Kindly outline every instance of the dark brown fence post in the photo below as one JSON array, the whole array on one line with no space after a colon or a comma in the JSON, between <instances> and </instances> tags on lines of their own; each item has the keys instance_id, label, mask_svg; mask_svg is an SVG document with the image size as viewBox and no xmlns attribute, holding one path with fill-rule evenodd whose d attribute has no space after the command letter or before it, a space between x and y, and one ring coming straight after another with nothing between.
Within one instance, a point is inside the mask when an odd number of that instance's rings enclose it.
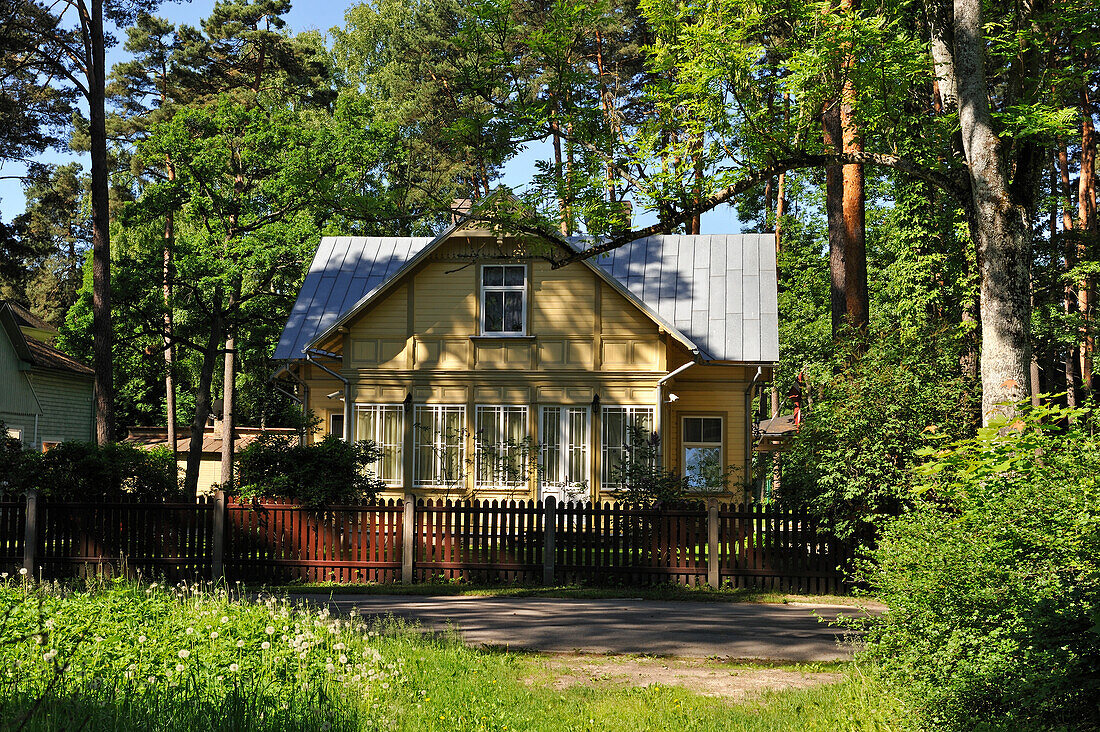
<instances>
[{"instance_id":1,"label":"dark brown fence post","mask_svg":"<svg viewBox=\"0 0 1100 732\"><path fill-rule=\"evenodd\" d=\"M707 581L711 587L718 588L720 583L719 570L719 507L717 498L710 498L707 505L708 519L708 547L707 558L708 562Z\"/></svg>"},{"instance_id":2,"label":"dark brown fence post","mask_svg":"<svg viewBox=\"0 0 1100 732\"><path fill-rule=\"evenodd\" d=\"M555 560L556 500L554 496L547 496L544 500L543 535L544 540L543 555L543 586L553 586L555 579Z\"/></svg>"},{"instance_id":3,"label":"dark brown fence post","mask_svg":"<svg viewBox=\"0 0 1100 732\"><path fill-rule=\"evenodd\" d=\"M37 541L38 534L37 527L37 507L38 497L36 489L30 489L26 495L25 518L24 549L24 566L29 576L33 577L35 572Z\"/></svg>"},{"instance_id":4,"label":"dark brown fence post","mask_svg":"<svg viewBox=\"0 0 1100 732\"><path fill-rule=\"evenodd\" d=\"M226 495L223 490L217 490L214 496L213 525L212 529L213 539L211 569L213 581L224 579L224 555L226 531L226 516L227 510Z\"/></svg>"},{"instance_id":5,"label":"dark brown fence post","mask_svg":"<svg viewBox=\"0 0 1100 732\"><path fill-rule=\"evenodd\" d=\"M415 496L411 493L405 493L403 508L403 518L402 571L401 578L403 584L413 584L415 536Z\"/></svg>"}]
</instances>

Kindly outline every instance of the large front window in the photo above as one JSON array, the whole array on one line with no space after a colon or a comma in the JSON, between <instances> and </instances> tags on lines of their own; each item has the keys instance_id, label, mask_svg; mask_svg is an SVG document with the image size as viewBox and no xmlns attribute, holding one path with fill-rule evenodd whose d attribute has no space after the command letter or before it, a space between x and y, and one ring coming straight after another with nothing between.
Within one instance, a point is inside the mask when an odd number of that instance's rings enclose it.
<instances>
[{"instance_id":1,"label":"large front window","mask_svg":"<svg viewBox=\"0 0 1100 732\"><path fill-rule=\"evenodd\" d=\"M476 472L476 486L482 488L511 488L522 486L526 481L529 462L529 443L527 439L527 406L477 406L475 440L477 449Z\"/></svg>"},{"instance_id":2,"label":"large front window","mask_svg":"<svg viewBox=\"0 0 1100 732\"><path fill-rule=\"evenodd\" d=\"M481 318L481 332L485 335L523 335L526 331L526 267L522 265L484 265L482 269Z\"/></svg>"},{"instance_id":3,"label":"large front window","mask_svg":"<svg viewBox=\"0 0 1100 732\"><path fill-rule=\"evenodd\" d=\"M541 457L541 481L544 486L556 488L582 489L588 483L589 458L589 410L585 407L549 406L542 408L540 429Z\"/></svg>"},{"instance_id":4,"label":"large front window","mask_svg":"<svg viewBox=\"0 0 1100 732\"><path fill-rule=\"evenodd\" d=\"M719 417L684 417L682 421L682 435L684 475L691 489L697 491L722 491L725 478L722 461L722 434L723 420Z\"/></svg>"},{"instance_id":5,"label":"large front window","mask_svg":"<svg viewBox=\"0 0 1100 732\"><path fill-rule=\"evenodd\" d=\"M420 487L458 487L464 477L465 447L465 406L416 405L414 420L415 457L415 484Z\"/></svg>"},{"instance_id":6,"label":"large front window","mask_svg":"<svg viewBox=\"0 0 1100 732\"><path fill-rule=\"evenodd\" d=\"M653 407L641 406L605 406L602 411L602 462L601 481L604 486L613 488L618 487L617 469L637 445L639 441L652 439L655 420Z\"/></svg>"},{"instance_id":7,"label":"large front window","mask_svg":"<svg viewBox=\"0 0 1100 732\"><path fill-rule=\"evenodd\" d=\"M400 405L356 404L354 440L371 440L381 449L382 454L375 469L378 476L389 486L400 486L402 482L403 426L403 409ZM339 428L342 434L343 427L342 423L343 415L339 415L340 419Z\"/></svg>"}]
</instances>

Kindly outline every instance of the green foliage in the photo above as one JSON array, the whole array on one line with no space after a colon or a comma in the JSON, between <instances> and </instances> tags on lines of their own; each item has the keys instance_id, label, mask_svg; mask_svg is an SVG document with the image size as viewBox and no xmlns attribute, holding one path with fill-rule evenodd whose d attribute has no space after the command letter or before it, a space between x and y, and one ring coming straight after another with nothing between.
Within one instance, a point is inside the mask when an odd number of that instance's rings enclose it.
<instances>
[{"instance_id":1,"label":"green foliage","mask_svg":"<svg viewBox=\"0 0 1100 732\"><path fill-rule=\"evenodd\" d=\"M389 644L378 650L378 632L361 619L335 619L328 614L271 600L263 604L232 600L223 588L215 592L187 586L164 587L114 583L75 593L24 582L0 581L0 705L4 710L3 729L72 729L250 729L265 730L374 729L371 705L392 695L405 680L403 661Z\"/></svg>"},{"instance_id":2,"label":"green foliage","mask_svg":"<svg viewBox=\"0 0 1100 732\"><path fill-rule=\"evenodd\" d=\"M869 622L867 656L877 662L884 677L927 728L954 730L991 729L1095 729L1100 723L1100 444L1091 414L1044 405L1035 409L1021 403L1012 422L995 421L975 436L921 452L929 459L918 471L918 492L924 496L909 512L889 522L862 574L871 589L891 610Z\"/></svg>"},{"instance_id":3,"label":"green foliage","mask_svg":"<svg viewBox=\"0 0 1100 732\"><path fill-rule=\"evenodd\" d=\"M916 332L877 341L865 355L853 357L852 363L820 386L820 395L811 383L807 396L813 399L789 452L783 456L783 477L779 501L812 512L840 537L868 541L873 537L876 523L903 510L910 503L911 467L919 460L918 451L926 444L921 437L931 431L956 437L966 426L960 416L970 398L961 379L951 373L958 361L952 334Z\"/></svg>"},{"instance_id":4,"label":"green foliage","mask_svg":"<svg viewBox=\"0 0 1100 732\"><path fill-rule=\"evenodd\" d=\"M373 471L382 451L371 441L347 442L331 434L318 442L306 444L272 435L263 435L239 453L236 465L238 474L236 484L240 495L246 498L269 496L295 499L306 505L344 504L373 499L384 489L384 484Z\"/></svg>"},{"instance_id":5,"label":"green foliage","mask_svg":"<svg viewBox=\"0 0 1100 732\"><path fill-rule=\"evenodd\" d=\"M59 444L44 453L23 450L18 441L5 437L0 449L0 475L6 476L0 486L0 494L17 495L34 488L48 498L59 500L89 500L125 497L140 498L159 498L177 496L180 491L175 460L168 447L145 450L129 443L110 443L101 447L93 443L71 441Z\"/></svg>"},{"instance_id":6,"label":"green foliage","mask_svg":"<svg viewBox=\"0 0 1100 732\"><path fill-rule=\"evenodd\" d=\"M628 424L629 441L623 459L610 467L609 477L611 485L616 486L609 491L616 500L635 505L645 505L659 501L674 501L683 498L689 487L687 478L678 471L664 468L661 461L659 436L642 427Z\"/></svg>"}]
</instances>

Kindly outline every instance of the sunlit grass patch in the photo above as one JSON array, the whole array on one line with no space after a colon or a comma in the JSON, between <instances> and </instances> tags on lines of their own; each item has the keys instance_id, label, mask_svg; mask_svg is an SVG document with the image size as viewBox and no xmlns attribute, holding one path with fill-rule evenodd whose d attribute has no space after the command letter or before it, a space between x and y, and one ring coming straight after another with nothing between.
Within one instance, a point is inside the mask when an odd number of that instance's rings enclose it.
<instances>
[{"instance_id":1,"label":"sunlit grass patch","mask_svg":"<svg viewBox=\"0 0 1100 732\"><path fill-rule=\"evenodd\" d=\"M395 620L367 621L264 594L257 598L234 587L141 585L127 582L101 582L83 589L15 580L0 585L0 728L117 730L669 730L886 729L893 710L873 686L848 665L804 669L845 674L844 681L806 689L768 693L739 702L702 695L685 686L654 684L638 687L604 682L557 688L544 657L468 649L453 635L420 632L419 628Z\"/></svg>"}]
</instances>

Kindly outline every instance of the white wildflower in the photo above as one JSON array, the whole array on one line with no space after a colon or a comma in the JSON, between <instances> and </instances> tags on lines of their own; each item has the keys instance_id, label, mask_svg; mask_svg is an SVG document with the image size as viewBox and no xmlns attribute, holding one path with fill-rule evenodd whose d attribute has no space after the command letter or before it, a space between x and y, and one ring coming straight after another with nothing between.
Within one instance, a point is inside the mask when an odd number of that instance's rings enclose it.
<instances>
[{"instance_id":1,"label":"white wildflower","mask_svg":"<svg viewBox=\"0 0 1100 732\"><path fill-rule=\"evenodd\" d=\"M348 660L347 656L343 654L339 656L338 660L340 664L347 664Z\"/></svg>"},{"instance_id":2,"label":"white wildflower","mask_svg":"<svg viewBox=\"0 0 1100 732\"><path fill-rule=\"evenodd\" d=\"M261 643L261 648L264 650L268 650L270 647L270 643L266 641L265 641Z\"/></svg>"},{"instance_id":3,"label":"white wildflower","mask_svg":"<svg viewBox=\"0 0 1100 732\"><path fill-rule=\"evenodd\" d=\"M24 576L28 574L28 570L24 567L19 569L19 574Z\"/></svg>"},{"instance_id":4,"label":"white wildflower","mask_svg":"<svg viewBox=\"0 0 1100 732\"><path fill-rule=\"evenodd\" d=\"M186 635L190 635L189 636L194 634L194 628L192 627L188 627L185 631Z\"/></svg>"},{"instance_id":5,"label":"white wildflower","mask_svg":"<svg viewBox=\"0 0 1100 732\"><path fill-rule=\"evenodd\" d=\"M57 656L58 652L56 648L52 648L43 655L44 661L48 662Z\"/></svg>"},{"instance_id":6,"label":"white wildflower","mask_svg":"<svg viewBox=\"0 0 1100 732\"><path fill-rule=\"evenodd\" d=\"M186 659L190 656L190 651L186 649L182 649L178 652L178 656L182 659Z\"/></svg>"},{"instance_id":7,"label":"white wildflower","mask_svg":"<svg viewBox=\"0 0 1100 732\"><path fill-rule=\"evenodd\" d=\"M245 644L246 643L242 640L237 640L236 645L237 648L243 648Z\"/></svg>"},{"instance_id":8,"label":"white wildflower","mask_svg":"<svg viewBox=\"0 0 1100 732\"><path fill-rule=\"evenodd\" d=\"M227 616L222 616L220 619L220 623L224 624L228 623L229 619Z\"/></svg>"},{"instance_id":9,"label":"white wildflower","mask_svg":"<svg viewBox=\"0 0 1100 732\"><path fill-rule=\"evenodd\" d=\"M211 640L219 638L219 633L216 631L212 631L214 632L211 632L210 636Z\"/></svg>"},{"instance_id":10,"label":"white wildflower","mask_svg":"<svg viewBox=\"0 0 1100 732\"><path fill-rule=\"evenodd\" d=\"M237 663L231 663L229 666L229 671L234 673L238 671L239 667Z\"/></svg>"},{"instance_id":11,"label":"white wildflower","mask_svg":"<svg viewBox=\"0 0 1100 732\"><path fill-rule=\"evenodd\" d=\"M273 635L275 632L275 628L272 626L267 626L265 629L265 633L268 635Z\"/></svg>"}]
</instances>

